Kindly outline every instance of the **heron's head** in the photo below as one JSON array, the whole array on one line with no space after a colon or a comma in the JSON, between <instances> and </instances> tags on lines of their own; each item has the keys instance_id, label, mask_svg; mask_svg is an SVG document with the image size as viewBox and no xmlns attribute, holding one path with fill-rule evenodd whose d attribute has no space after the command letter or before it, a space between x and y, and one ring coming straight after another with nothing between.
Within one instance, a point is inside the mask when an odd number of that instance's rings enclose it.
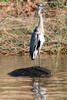
<instances>
[{"instance_id":1,"label":"heron's head","mask_svg":"<svg viewBox=\"0 0 67 100\"><path fill-rule=\"evenodd\" d=\"M39 6L38 4L37 13L38 14L40 14L41 10L46 7L42 4L40 4Z\"/></svg>"},{"instance_id":2,"label":"heron's head","mask_svg":"<svg viewBox=\"0 0 67 100\"><path fill-rule=\"evenodd\" d=\"M45 6L43 4L39 4L41 5L38 5L38 10L40 10L44 8Z\"/></svg>"}]
</instances>

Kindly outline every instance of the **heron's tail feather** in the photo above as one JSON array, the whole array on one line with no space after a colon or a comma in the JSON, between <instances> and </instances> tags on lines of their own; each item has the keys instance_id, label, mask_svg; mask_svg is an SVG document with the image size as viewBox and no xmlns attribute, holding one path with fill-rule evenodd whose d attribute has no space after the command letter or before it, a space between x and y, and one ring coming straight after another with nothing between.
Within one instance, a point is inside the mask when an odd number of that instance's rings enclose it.
<instances>
[{"instance_id":1,"label":"heron's tail feather","mask_svg":"<svg viewBox=\"0 0 67 100\"><path fill-rule=\"evenodd\" d=\"M37 50L35 51L31 54L31 59L34 60L36 59L38 51Z\"/></svg>"}]
</instances>

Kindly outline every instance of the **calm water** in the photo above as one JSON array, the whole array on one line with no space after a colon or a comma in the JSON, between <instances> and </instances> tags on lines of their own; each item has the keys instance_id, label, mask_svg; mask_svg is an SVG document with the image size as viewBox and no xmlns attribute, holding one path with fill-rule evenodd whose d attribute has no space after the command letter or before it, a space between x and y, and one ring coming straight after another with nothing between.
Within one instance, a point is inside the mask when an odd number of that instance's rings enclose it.
<instances>
[{"instance_id":1,"label":"calm water","mask_svg":"<svg viewBox=\"0 0 67 100\"><path fill-rule=\"evenodd\" d=\"M8 73L13 71L17 69L23 68L30 67L34 65L34 62L30 60L31 59L27 56L28 57L22 56L4 56L0 54L0 100L67 100L67 55L60 55L60 57L58 57L55 55L47 55L41 56L41 66L49 69L52 70L52 76L50 78L44 77L46 78L38 78L22 77L23 76L17 77L13 77L8 75ZM38 59L36 62L36 65L38 65Z\"/></svg>"}]
</instances>

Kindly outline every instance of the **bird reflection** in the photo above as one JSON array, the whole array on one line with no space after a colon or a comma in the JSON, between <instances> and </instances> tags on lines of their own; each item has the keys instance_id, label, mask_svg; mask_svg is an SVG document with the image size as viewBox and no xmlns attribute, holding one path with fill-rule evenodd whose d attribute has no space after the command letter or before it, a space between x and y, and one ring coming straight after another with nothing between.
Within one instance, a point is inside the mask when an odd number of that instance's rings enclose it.
<instances>
[{"instance_id":1,"label":"bird reflection","mask_svg":"<svg viewBox=\"0 0 67 100\"><path fill-rule=\"evenodd\" d=\"M38 80L33 79L33 91L35 98L35 100L46 100L47 97L46 92L46 88L45 88L39 85L42 85L40 83L40 79Z\"/></svg>"}]
</instances>

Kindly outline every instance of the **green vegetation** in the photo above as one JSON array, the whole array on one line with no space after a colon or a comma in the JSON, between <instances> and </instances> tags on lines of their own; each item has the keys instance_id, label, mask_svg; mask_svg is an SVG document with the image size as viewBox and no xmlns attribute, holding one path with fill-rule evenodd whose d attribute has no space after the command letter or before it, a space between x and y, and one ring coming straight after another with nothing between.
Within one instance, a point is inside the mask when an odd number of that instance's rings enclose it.
<instances>
[{"instance_id":1,"label":"green vegetation","mask_svg":"<svg viewBox=\"0 0 67 100\"><path fill-rule=\"evenodd\" d=\"M11 0L9 0L0 0L0 2L7 2Z\"/></svg>"}]
</instances>

